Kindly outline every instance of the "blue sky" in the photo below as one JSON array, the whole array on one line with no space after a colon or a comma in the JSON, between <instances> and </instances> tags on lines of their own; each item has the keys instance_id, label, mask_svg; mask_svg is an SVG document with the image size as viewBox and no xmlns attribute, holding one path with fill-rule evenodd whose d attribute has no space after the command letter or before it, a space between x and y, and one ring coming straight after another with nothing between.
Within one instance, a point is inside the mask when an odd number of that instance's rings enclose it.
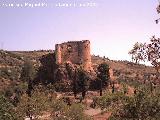
<instances>
[{"instance_id":1,"label":"blue sky","mask_svg":"<svg viewBox=\"0 0 160 120\"><path fill-rule=\"evenodd\" d=\"M9 50L29 50L50 49L54 49L55 44L67 41L78 40L91 40L91 53L97 55L109 57L110 59L123 60L131 60L128 52L131 48L135 42L148 42L150 37L154 35L160 38L160 24L155 24L154 20L160 17L156 12L156 8L158 4L158 0L14 0L7 0L3 1L0 1L0 42L4 49ZM22 4L29 3L33 4L38 3L46 3L49 5L45 7L13 7L5 6L12 3L15 5L18 4ZM55 5L59 3L62 4L71 4L76 3L77 7L56 7ZM78 4L86 4L89 3L96 3L96 6L90 7L79 7Z\"/></svg>"}]
</instances>

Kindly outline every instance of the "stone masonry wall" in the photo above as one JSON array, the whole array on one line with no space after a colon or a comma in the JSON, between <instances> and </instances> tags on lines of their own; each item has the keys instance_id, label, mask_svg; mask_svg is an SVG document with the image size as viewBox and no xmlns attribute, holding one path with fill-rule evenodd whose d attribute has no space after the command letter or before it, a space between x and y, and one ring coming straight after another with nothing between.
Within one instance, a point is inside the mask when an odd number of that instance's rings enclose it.
<instances>
[{"instance_id":1,"label":"stone masonry wall","mask_svg":"<svg viewBox=\"0 0 160 120\"><path fill-rule=\"evenodd\" d=\"M58 64L62 64L66 62L70 62L74 64L77 64L82 65L85 70L91 70L91 63L90 46L90 41L88 40L84 40L82 41L73 41L67 42L60 44L56 44L55 48L56 50L55 49L56 55L56 63Z\"/></svg>"}]
</instances>

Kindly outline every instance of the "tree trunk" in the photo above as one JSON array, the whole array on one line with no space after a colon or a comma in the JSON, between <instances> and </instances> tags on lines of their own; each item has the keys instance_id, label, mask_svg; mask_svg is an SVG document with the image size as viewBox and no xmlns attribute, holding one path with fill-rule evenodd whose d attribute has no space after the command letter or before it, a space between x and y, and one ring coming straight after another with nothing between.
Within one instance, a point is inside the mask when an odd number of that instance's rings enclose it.
<instances>
[{"instance_id":1,"label":"tree trunk","mask_svg":"<svg viewBox=\"0 0 160 120\"><path fill-rule=\"evenodd\" d=\"M112 89L112 93L116 92L115 91L115 86L113 82Z\"/></svg>"},{"instance_id":2,"label":"tree trunk","mask_svg":"<svg viewBox=\"0 0 160 120\"><path fill-rule=\"evenodd\" d=\"M100 96L102 96L102 80L100 80Z\"/></svg>"},{"instance_id":3,"label":"tree trunk","mask_svg":"<svg viewBox=\"0 0 160 120\"><path fill-rule=\"evenodd\" d=\"M84 100L86 93L86 91L84 89L82 92L82 97Z\"/></svg>"},{"instance_id":4,"label":"tree trunk","mask_svg":"<svg viewBox=\"0 0 160 120\"><path fill-rule=\"evenodd\" d=\"M75 74L73 82L73 90L74 96L76 99L77 95L77 70L75 68Z\"/></svg>"},{"instance_id":5,"label":"tree trunk","mask_svg":"<svg viewBox=\"0 0 160 120\"><path fill-rule=\"evenodd\" d=\"M100 89L100 96L102 96L102 89Z\"/></svg>"}]
</instances>

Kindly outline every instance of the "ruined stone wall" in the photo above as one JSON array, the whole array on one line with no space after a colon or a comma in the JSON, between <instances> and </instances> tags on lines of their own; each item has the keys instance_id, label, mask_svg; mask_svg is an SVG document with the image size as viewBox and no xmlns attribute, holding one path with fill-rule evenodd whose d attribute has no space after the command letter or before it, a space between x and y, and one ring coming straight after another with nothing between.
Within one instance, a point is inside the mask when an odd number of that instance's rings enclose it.
<instances>
[{"instance_id":1,"label":"ruined stone wall","mask_svg":"<svg viewBox=\"0 0 160 120\"><path fill-rule=\"evenodd\" d=\"M58 44L55 46L56 50L55 53L56 51L56 62L57 64L61 64L69 61L70 62L74 64L77 64L82 65L85 70L90 70L91 68L91 63L90 46L90 41L88 40L84 40L82 41L72 41L60 44Z\"/></svg>"}]
</instances>

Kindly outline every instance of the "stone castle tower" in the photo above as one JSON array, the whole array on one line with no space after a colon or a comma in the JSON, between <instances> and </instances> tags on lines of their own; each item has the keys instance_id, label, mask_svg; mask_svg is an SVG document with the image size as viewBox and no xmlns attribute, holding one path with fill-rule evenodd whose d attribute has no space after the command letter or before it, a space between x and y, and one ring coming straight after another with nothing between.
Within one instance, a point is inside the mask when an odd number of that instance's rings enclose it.
<instances>
[{"instance_id":1,"label":"stone castle tower","mask_svg":"<svg viewBox=\"0 0 160 120\"><path fill-rule=\"evenodd\" d=\"M56 44L55 48L56 58L56 64L62 64L66 62L70 62L74 64L82 65L85 70L91 70L91 62L90 45L90 41L88 40L85 40L81 41L71 41L60 44Z\"/></svg>"}]
</instances>

